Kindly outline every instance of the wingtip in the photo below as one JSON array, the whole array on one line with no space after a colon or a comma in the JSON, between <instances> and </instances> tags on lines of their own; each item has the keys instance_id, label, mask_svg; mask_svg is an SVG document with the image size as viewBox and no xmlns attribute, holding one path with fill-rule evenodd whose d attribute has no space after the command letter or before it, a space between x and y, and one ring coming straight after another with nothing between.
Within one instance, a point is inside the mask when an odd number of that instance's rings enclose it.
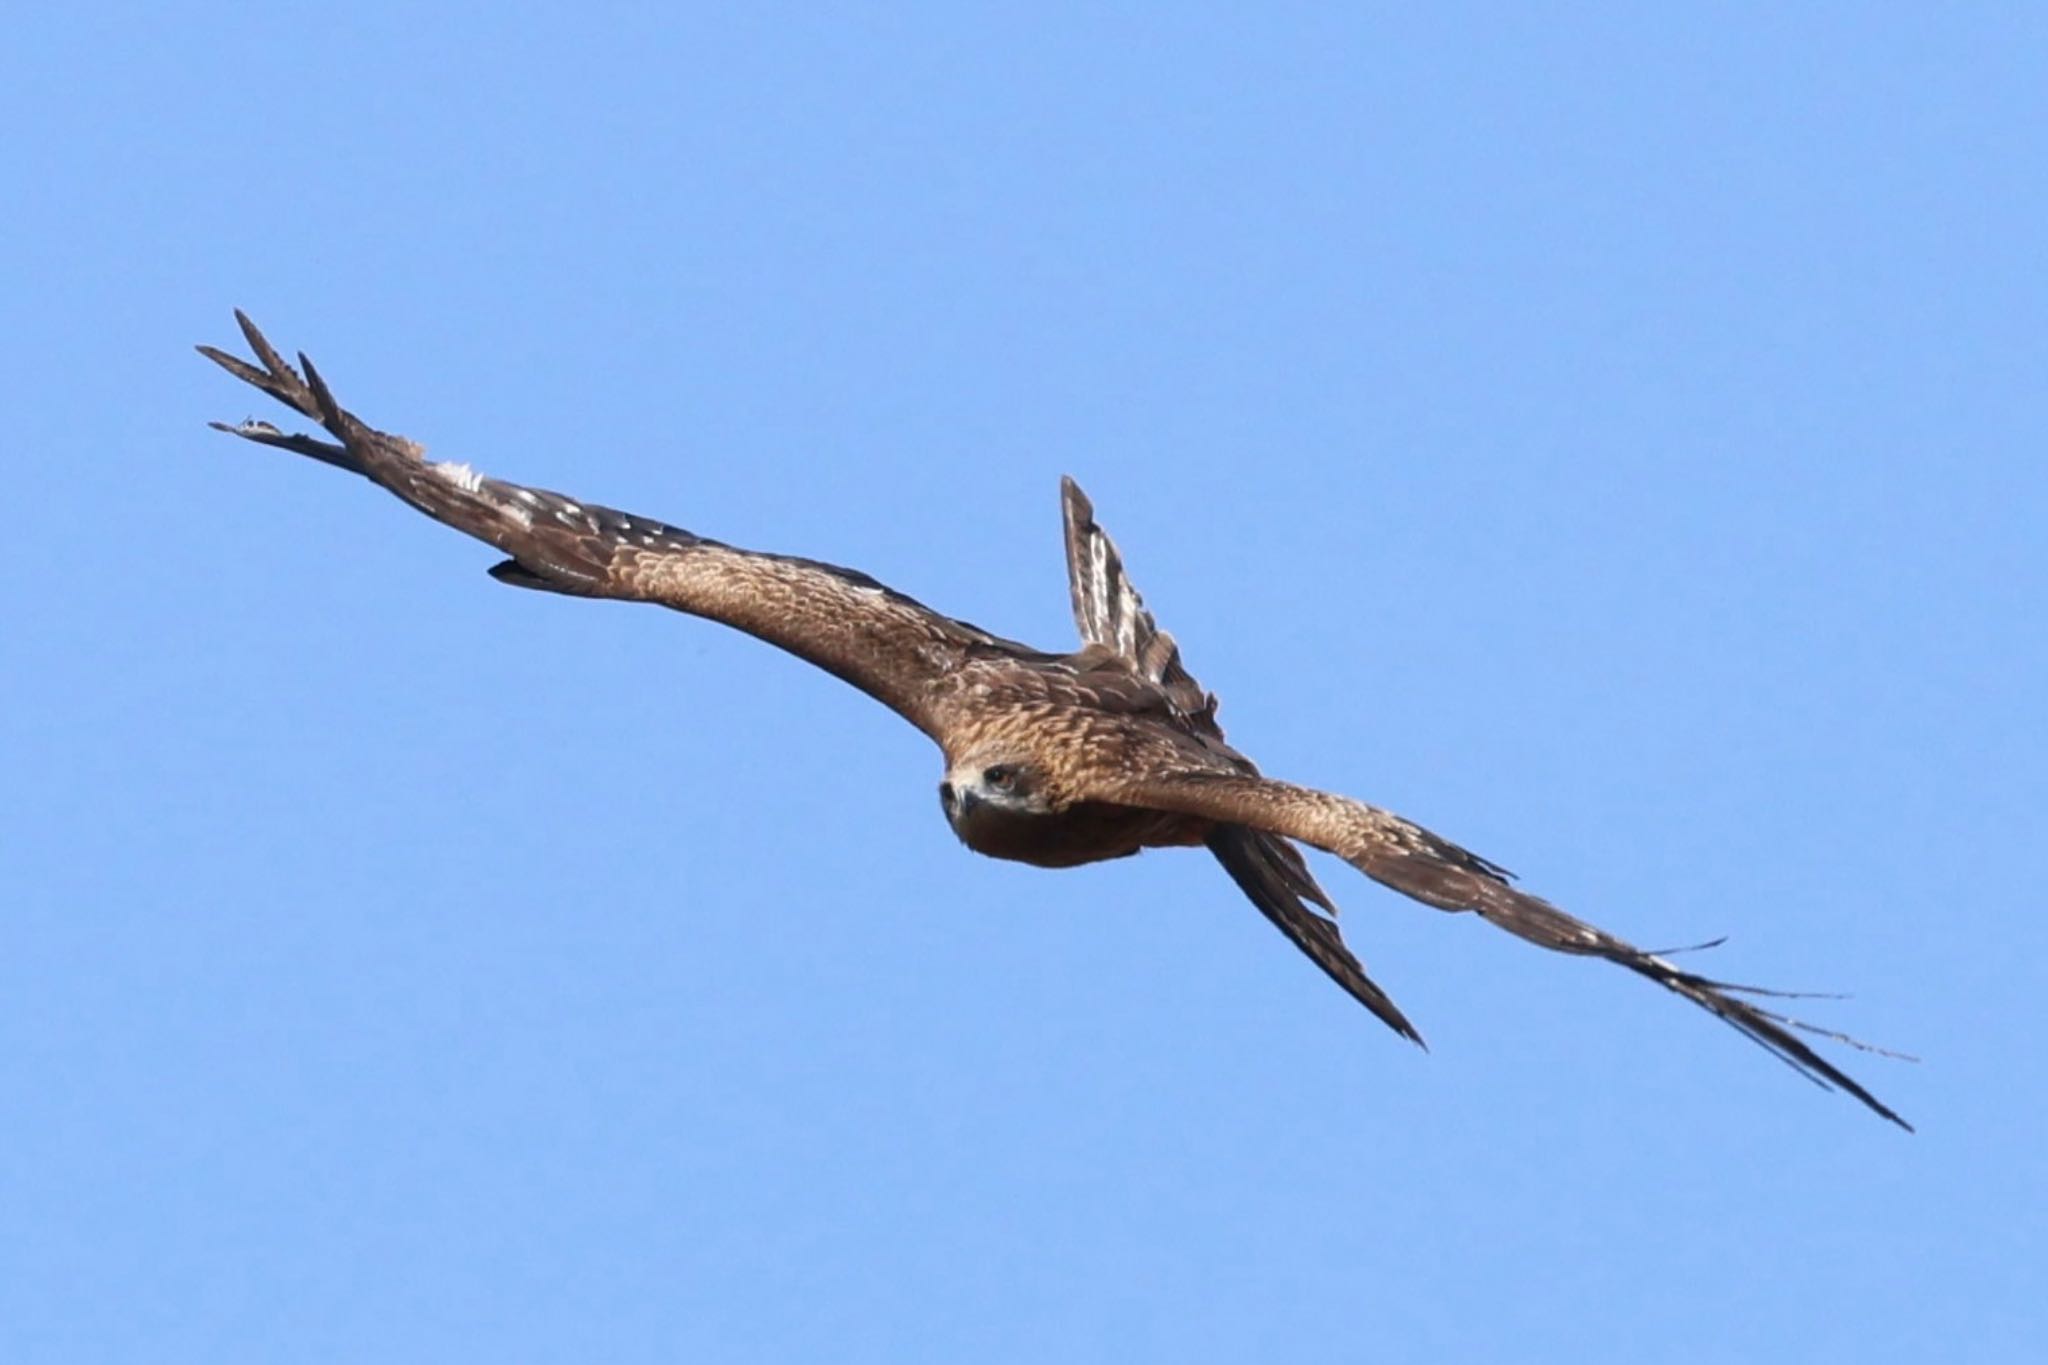
<instances>
[{"instance_id":1,"label":"wingtip","mask_svg":"<svg viewBox=\"0 0 2048 1365\"><path fill-rule=\"evenodd\" d=\"M1073 479L1073 475L1060 475L1059 480L1059 507L1067 519L1068 530L1078 530L1096 524L1096 503L1087 500L1087 495Z\"/></svg>"},{"instance_id":2,"label":"wingtip","mask_svg":"<svg viewBox=\"0 0 2048 1365\"><path fill-rule=\"evenodd\" d=\"M1426 1053L1432 1050L1419 1030L1389 996L1368 978L1364 979L1371 988L1371 995L1363 995L1347 986L1351 994L1388 1028Z\"/></svg>"},{"instance_id":3,"label":"wingtip","mask_svg":"<svg viewBox=\"0 0 2048 1365\"><path fill-rule=\"evenodd\" d=\"M343 413L324 379L319 373L307 354L303 351L296 353L301 370L322 411L323 422L331 424L338 424L344 421Z\"/></svg>"},{"instance_id":4,"label":"wingtip","mask_svg":"<svg viewBox=\"0 0 2048 1365\"><path fill-rule=\"evenodd\" d=\"M259 357L267 358L266 353L274 354L274 350L248 314L239 308L235 308L233 313L237 326Z\"/></svg>"}]
</instances>

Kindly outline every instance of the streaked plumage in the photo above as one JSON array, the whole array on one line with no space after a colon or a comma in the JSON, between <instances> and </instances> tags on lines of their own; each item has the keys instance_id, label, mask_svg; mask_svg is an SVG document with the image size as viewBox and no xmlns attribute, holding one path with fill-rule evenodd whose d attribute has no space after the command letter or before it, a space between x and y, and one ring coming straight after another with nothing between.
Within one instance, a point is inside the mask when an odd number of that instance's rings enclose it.
<instances>
[{"instance_id":1,"label":"streaked plumage","mask_svg":"<svg viewBox=\"0 0 2048 1365\"><path fill-rule=\"evenodd\" d=\"M1381 883L1440 910L1468 910L1543 948L1608 959L1696 1003L1823 1086L1838 1086L1902 1128L1905 1121L1797 1036L1801 1031L1860 1047L1852 1038L1780 1015L1744 998L1779 994L1694 975L1512 887L1506 870L1394 814L1343 797L1271 780L1228 744L1216 720L1217 701L1186 671L1173 638L1155 625L1078 486L1062 481L1071 604L1084 644L1076 653L1042 652L941 614L859 572L805 559L740 550L670 525L481 475L466 465L428 461L417 443L372 429L341 408L305 356L295 370L239 311L236 315L258 365L202 345L203 355L325 428L332 442L251 421L219 429L361 474L437 520L494 545L508 557L489 572L513 586L578 596L645 601L728 624L806 659L889 706L938 743L947 762L941 804L958 837L979 853L1050 867L1069 867L1158 847L1206 846L1249 899L1332 979L1395 1031L1420 1043L1421 1036L1340 939L1333 903L1309 871L1293 840L1334 854Z\"/></svg>"}]
</instances>

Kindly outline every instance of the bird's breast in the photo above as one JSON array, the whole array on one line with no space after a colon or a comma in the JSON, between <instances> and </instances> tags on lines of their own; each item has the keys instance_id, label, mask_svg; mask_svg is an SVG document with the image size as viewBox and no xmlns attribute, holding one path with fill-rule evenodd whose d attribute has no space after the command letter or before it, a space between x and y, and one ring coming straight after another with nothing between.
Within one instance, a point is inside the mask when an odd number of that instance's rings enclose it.
<instances>
[{"instance_id":1,"label":"bird's breast","mask_svg":"<svg viewBox=\"0 0 2048 1365\"><path fill-rule=\"evenodd\" d=\"M1056 814L1035 815L1016 812L984 803L955 816L950 823L965 846L986 856L1052 868L1070 867L1134 854L1146 847L1202 845L1208 834L1211 822L1176 814L1105 803L1082 802Z\"/></svg>"}]
</instances>

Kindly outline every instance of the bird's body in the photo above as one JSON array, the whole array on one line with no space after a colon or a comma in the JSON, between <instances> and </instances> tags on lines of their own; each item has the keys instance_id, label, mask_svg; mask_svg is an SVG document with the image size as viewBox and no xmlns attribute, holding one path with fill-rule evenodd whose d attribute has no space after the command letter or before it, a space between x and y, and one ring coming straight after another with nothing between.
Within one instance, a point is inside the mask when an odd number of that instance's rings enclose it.
<instances>
[{"instance_id":1,"label":"bird's body","mask_svg":"<svg viewBox=\"0 0 2048 1365\"><path fill-rule=\"evenodd\" d=\"M947 819L965 847L986 856L1054 869L1131 856L1147 848L1200 847L1206 840L1214 822L1102 802L1081 801L1052 813L1013 812L982 797L961 797L962 808Z\"/></svg>"},{"instance_id":2,"label":"bird's body","mask_svg":"<svg viewBox=\"0 0 2048 1365\"><path fill-rule=\"evenodd\" d=\"M940 806L959 840L983 855L1061 869L1162 847L1206 847L1257 908L1344 989L1396 1031L1419 1042L1421 1037L1339 937L1334 905L1308 870L1294 839L1332 853L1386 885L1439 909L1470 911L1551 950L1606 958L1693 1001L1821 1084L1839 1086L1894 1123L1904 1121L1797 1036L1799 1030L1863 1046L1763 1008L1742 996L1777 994L1694 975L1512 887L1506 870L1394 814L1339 796L1270 780L1223 739L1215 699L1187 673L1174 640L1154 623L1076 484L1062 484L1070 594L1083 645L1073 653L1042 652L941 614L859 572L800 558L740 550L661 522L480 475L464 464L427 461L416 443L372 429L341 408L303 355L303 377L238 313L259 366L205 346L208 358L325 427L335 443L251 421L221 429L361 474L436 519L494 545L509 556L490 570L503 583L566 595L645 601L721 622L780 646L877 698L935 740L944 756Z\"/></svg>"}]
</instances>

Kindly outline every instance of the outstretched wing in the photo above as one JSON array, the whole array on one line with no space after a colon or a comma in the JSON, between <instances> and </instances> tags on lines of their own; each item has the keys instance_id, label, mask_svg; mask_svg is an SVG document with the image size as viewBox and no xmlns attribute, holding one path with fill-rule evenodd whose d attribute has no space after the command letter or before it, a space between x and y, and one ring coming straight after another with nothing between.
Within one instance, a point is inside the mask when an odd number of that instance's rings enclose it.
<instances>
[{"instance_id":1,"label":"outstretched wing","mask_svg":"<svg viewBox=\"0 0 2048 1365\"><path fill-rule=\"evenodd\" d=\"M1174 637L1158 627L1125 572L1114 542L1095 520L1091 503L1071 476L1061 478L1065 549L1075 622L1084 642L1107 650L1126 662L1133 672L1160 686L1177 710L1189 719L1197 731L1220 739L1223 733L1213 720L1217 703L1184 668Z\"/></svg>"},{"instance_id":2,"label":"outstretched wing","mask_svg":"<svg viewBox=\"0 0 2048 1365\"><path fill-rule=\"evenodd\" d=\"M303 377L239 310L236 317L259 366L205 345L197 349L231 373L320 424L336 441L283 432L268 423L212 424L221 430L360 474L435 519L493 545L511 557L489 570L505 584L571 595L650 602L734 626L813 663L888 705L936 739L931 687L975 648L1024 649L945 616L857 571L804 559L739 550L664 523L481 475L462 463L427 461L421 445L371 428L341 407L302 353Z\"/></svg>"},{"instance_id":3,"label":"outstretched wing","mask_svg":"<svg viewBox=\"0 0 2048 1365\"><path fill-rule=\"evenodd\" d=\"M1842 1088L1881 1116L1911 1131L1911 1125L1818 1053L1798 1033L1826 1037L1866 1051L1882 1052L1843 1034L1804 1023L1743 998L1789 994L1723 982L1692 973L1511 886L1506 870L1396 815L1344 797L1253 776L1226 773L1184 772L1135 777L1090 795L1143 807L1194 815L1275 832L1336 854L1374 879L1428 905L1450 911L1471 911L1525 940L1556 951L1603 958L1667 988L1723 1020L1818 1084Z\"/></svg>"},{"instance_id":4,"label":"outstretched wing","mask_svg":"<svg viewBox=\"0 0 2048 1365\"><path fill-rule=\"evenodd\" d=\"M1187 672L1173 637L1159 628L1126 574L1114 542L1095 520L1092 504L1072 478L1062 478L1062 501L1069 586L1076 623L1084 643L1111 654L1133 673L1158 687L1171 705L1174 718L1228 764L1247 775L1256 775L1255 765L1227 745L1215 717L1218 701ZM1311 875L1299 850L1280 835L1244 824L1220 824L1208 840L1208 848L1245 895L1281 932L1340 986L1395 1031L1421 1045L1422 1036L1344 944L1335 920L1336 906Z\"/></svg>"}]
</instances>

